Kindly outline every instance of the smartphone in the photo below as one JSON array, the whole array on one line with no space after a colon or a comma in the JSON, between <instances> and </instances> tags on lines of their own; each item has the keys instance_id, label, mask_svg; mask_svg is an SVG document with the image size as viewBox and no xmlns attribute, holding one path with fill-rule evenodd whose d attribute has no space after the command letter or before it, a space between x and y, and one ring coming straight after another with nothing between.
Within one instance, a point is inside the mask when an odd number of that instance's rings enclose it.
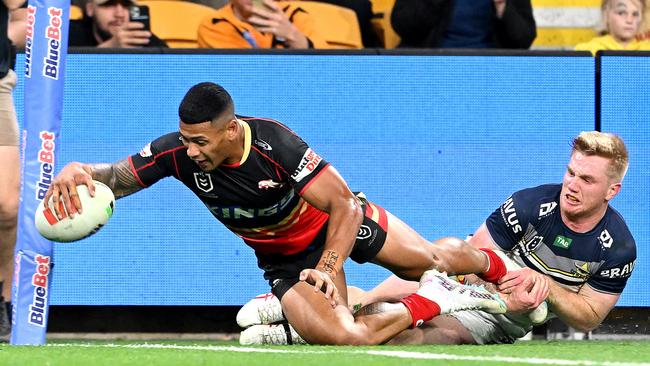
<instances>
[{"instance_id":1,"label":"smartphone","mask_svg":"<svg viewBox=\"0 0 650 366\"><path fill-rule=\"evenodd\" d=\"M135 5L130 7L129 12L130 10L130 21L135 22L140 22L144 24L143 30L151 31L150 22L149 7L145 5Z\"/></svg>"}]
</instances>

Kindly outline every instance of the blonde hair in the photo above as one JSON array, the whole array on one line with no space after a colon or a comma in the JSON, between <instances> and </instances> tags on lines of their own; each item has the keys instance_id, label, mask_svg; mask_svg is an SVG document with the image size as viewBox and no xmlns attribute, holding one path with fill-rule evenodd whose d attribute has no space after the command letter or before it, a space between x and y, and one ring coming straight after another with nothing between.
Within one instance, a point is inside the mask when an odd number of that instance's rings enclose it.
<instances>
[{"instance_id":1,"label":"blonde hair","mask_svg":"<svg viewBox=\"0 0 650 366\"><path fill-rule=\"evenodd\" d=\"M572 147L572 155L575 151L589 156L594 155L609 159L610 163L608 170L608 175L613 181L617 183L622 181L627 171L629 163L628 151L622 139L617 135L610 133L604 133L597 131L590 131L588 132L582 132L573 140Z\"/></svg>"},{"instance_id":2,"label":"blonde hair","mask_svg":"<svg viewBox=\"0 0 650 366\"><path fill-rule=\"evenodd\" d=\"M600 24L597 25L596 30L599 34L603 35L610 34L609 25L607 19L607 13L611 10L613 6L612 4L614 0L602 0L601 7L601 19ZM646 7L646 0L631 0L636 2L640 7L641 18L641 22L639 26L639 32L643 27L646 20L644 16Z\"/></svg>"}]
</instances>

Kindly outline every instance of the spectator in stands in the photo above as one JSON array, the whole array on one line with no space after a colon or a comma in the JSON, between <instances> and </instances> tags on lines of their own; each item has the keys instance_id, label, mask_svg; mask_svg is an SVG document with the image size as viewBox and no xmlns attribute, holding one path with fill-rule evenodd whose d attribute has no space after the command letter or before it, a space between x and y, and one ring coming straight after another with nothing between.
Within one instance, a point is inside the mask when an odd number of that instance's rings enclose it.
<instances>
[{"instance_id":1,"label":"spectator in stands","mask_svg":"<svg viewBox=\"0 0 650 366\"><path fill-rule=\"evenodd\" d=\"M600 50L650 50L650 40L639 41L635 38L639 32L642 20L645 4L642 0L603 0L601 8L602 10L602 20L604 28L604 35L595 38L590 41L578 44L575 48L577 50L586 50L591 52L595 56L596 52Z\"/></svg>"},{"instance_id":2,"label":"spectator in stands","mask_svg":"<svg viewBox=\"0 0 650 366\"><path fill-rule=\"evenodd\" d=\"M143 29L143 22L130 22L129 8L135 3L131 0L88 0L85 6L84 19L70 21L69 46L112 48L157 47L167 47L167 44L149 31Z\"/></svg>"},{"instance_id":3,"label":"spectator in stands","mask_svg":"<svg viewBox=\"0 0 650 366\"><path fill-rule=\"evenodd\" d=\"M529 49L536 36L536 25L530 0L396 0L391 17L391 23L396 32L402 39L400 47L423 48L490 48Z\"/></svg>"},{"instance_id":4,"label":"spectator in stands","mask_svg":"<svg viewBox=\"0 0 650 366\"><path fill-rule=\"evenodd\" d=\"M201 48L285 48L296 49L319 48L329 48L324 38L316 30L313 23L313 15L308 13L295 4L288 4L276 3L272 0L265 0L255 3L251 0L232 0L229 4L214 12L202 21L198 31L198 43Z\"/></svg>"},{"instance_id":5,"label":"spectator in stands","mask_svg":"<svg viewBox=\"0 0 650 366\"><path fill-rule=\"evenodd\" d=\"M643 15L641 27L639 34L637 36L637 40L650 40L650 0L645 0L645 11Z\"/></svg>"},{"instance_id":6,"label":"spectator in stands","mask_svg":"<svg viewBox=\"0 0 650 366\"><path fill-rule=\"evenodd\" d=\"M12 94L13 90L16 85L17 77L13 70L15 61L15 48L12 37L19 41L21 34L23 45L26 26L26 14L19 9L25 0L3 0L0 4L0 167L0 231L0 336L5 337L9 335L11 330L11 287L13 271L13 258L16 236L20 183L20 171L18 125Z\"/></svg>"}]
</instances>

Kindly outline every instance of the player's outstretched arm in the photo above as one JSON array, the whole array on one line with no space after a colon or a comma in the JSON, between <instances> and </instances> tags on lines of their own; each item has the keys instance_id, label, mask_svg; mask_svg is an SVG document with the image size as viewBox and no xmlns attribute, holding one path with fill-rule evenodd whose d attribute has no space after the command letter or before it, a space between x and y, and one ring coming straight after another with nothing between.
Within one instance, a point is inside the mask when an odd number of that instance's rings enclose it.
<instances>
[{"instance_id":1,"label":"player's outstretched arm","mask_svg":"<svg viewBox=\"0 0 650 366\"><path fill-rule=\"evenodd\" d=\"M303 193L302 197L313 206L330 214L328 225L325 247L321 258L315 269L306 269L301 272L300 279L314 285L315 291L323 290L328 298L332 299L332 304L336 305L338 301L338 291L333 281L342 269L345 261L350 254L354 245L358 231L363 219L363 215L359 201L350 190L344 180L333 167L329 165L321 174Z\"/></svg>"},{"instance_id":2,"label":"player's outstretched arm","mask_svg":"<svg viewBox=\"0 0 650 366\"><path fill-rule=\"evenodd\" d=\"M142 188L138 183L130 167L127 158L112 164L87 164L76 162L72 162L65 166L53 180L43 200L46 207L51 196L55 212L58 217L62 219L63 215L60 211L60 200L68 211L72 216L74 211L70 209L73 204L79 212L82 212L82 207L76 190L77 185L85 184L88 188L91 196L94 196L95 190L94 180L100 181L110 187L116 198L120 198L136 192Z\"/></svg>"}]
</instances>

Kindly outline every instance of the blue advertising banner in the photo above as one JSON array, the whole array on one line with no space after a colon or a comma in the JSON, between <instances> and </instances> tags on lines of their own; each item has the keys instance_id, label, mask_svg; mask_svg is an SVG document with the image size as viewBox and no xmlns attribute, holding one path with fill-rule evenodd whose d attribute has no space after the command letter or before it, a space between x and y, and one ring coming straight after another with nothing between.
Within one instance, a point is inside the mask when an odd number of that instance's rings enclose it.
<instances>
[{"instance_id":1,"label":"blue advertising banner","mask_svg":"<svg viewBox=\"0 0 650 366\"><path fill-rule=\"evenodd\" d=\"M13 307L11 344L20 345L39 345L45 343L50 290L52 262L52 243L39 235L34 224L34 216L36 208L45 195L54 175L58 141L61 124L65 62L67 50L70 0L30 0L28 6L28 26L26 38L25 65L24 121L22 139L22 147L23 151L21 200L15 256L15 267L12 294Z\"/></svg>"}]
</instances>

